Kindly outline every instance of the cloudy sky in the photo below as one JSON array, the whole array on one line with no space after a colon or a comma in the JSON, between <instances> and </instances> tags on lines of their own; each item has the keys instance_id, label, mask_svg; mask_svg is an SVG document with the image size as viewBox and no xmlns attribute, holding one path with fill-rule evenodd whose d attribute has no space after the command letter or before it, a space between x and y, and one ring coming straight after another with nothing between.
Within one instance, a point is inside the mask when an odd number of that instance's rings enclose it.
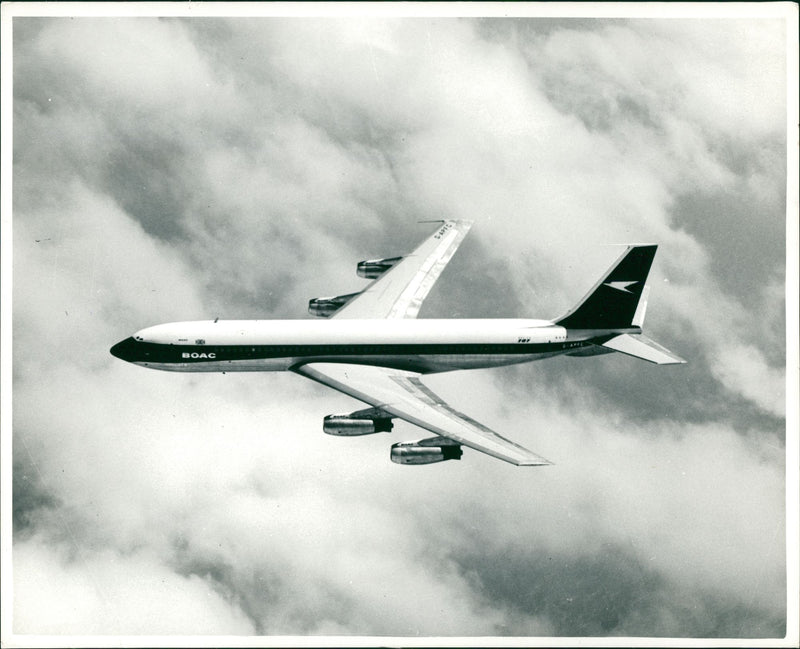
<instances>
[{"instance_id":1,"label":"cloudy sky","mask_svg":"<svg viewBox=\"0 0 800 649\"><path fill-rule=\"evenodd\" d=\"M20 634L120 634L438 636L602 636L782 638L786 631L785 245L787 159L786 23L782 19L130 18L16 18L13 30L13 632ZM618 242L657 242L646 332L690 363L662 368L619 355L552 359L524 366L432 376L428 384L459 409L557 463L550 468L518 468L467 450L462 461L410 468L389 462L390 443L424 435L402 421L387 435L342 439L322 434L322 416L363 407L349 398L290 374L191 375L147 371L112 358L107 348L138 329L161 322L210 318L305 318L308 298L358 291L365 283L354 274L357 260L408 253L432 229L418 220L469 218L476 224L423 307L421 317L557 317L567 310L619 253Z\"/></svg>"}]
</instances>

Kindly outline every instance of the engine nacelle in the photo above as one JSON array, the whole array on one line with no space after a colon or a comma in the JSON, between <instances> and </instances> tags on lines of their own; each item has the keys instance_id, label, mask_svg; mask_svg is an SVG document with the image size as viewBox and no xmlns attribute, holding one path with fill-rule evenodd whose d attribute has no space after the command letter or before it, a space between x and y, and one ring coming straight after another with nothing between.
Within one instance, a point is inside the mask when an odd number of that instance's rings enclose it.
<instances>
[{"instance_id":1,"label":"engine nacelle","mask_svg":"<svg viewBox=\"0 0 800 649\"><path fill-rule=\"evenodd\" d=\"M354 293L340 296L314 298L309 301L308 310L311 315L322 317L330 317L337 311L360 293Z\"/></svg>"},{"instance_id":2,"label":"engine nacelle","mask_svg":"<svg viewBox=\"0 0 800 649\"><path fill-rule=\"evenodd\" d=\"M357 265L357 275L367 279L375 279L383 274L403 259L403 257L388 258L361 261Z\"/></svg>"},{"instance_id":3,"label":"engine nacelle","mask_svg":"<svg viewBox=\"0 0 800 649\"><path fill-rule=\"evenodd\" d=\"M400 442L392 445L390 456L392 461L399 464L412 464L417 465L435 463L450 460L460 460L463 454L460 444L447 438L441 437L435 437L413 442Z\"/></svg>"},{"instance_id":4,"label":"engine nacelle","mask_svg":"<svg viewBox=\"0 0 800 649\"><path fill-rule=\"evenodd\" d=\"M393 429L392 418L381 410L373 408L347 414L331 415L326 416L323 421L323 431L328 434L340 436L357 436L383 432L389 432Z\"/></svg>"}]
</instances>

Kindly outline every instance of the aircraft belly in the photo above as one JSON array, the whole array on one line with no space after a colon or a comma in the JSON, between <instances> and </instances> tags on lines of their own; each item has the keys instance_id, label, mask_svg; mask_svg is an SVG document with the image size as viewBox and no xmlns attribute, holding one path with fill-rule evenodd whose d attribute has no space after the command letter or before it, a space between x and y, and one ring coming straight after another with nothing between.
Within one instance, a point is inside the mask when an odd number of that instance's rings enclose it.
<instances>
[{"instance_id":1,"label":"aircraft belly","mask_svg":"<svg viewBox=\"0 0 800 649\"><path fill-rule=\"evenodd\" d=\"M431 373L465 369L476 369L496 367L529 362L563 354L562 350L545 352L504 354L431 354L387 355L328 355L293 357L227 360L201 360L189 362L134 362L145 368L176 372L236 372L285 371L299 364L319 362L362 364L380 366L424 373Z\"/></svg>"},{"instance_id":2,"label":"aircraft belly","mask_svg":"<svg viewBox=\"0 0 800 649\"><path fill-rule=\"evenodd\" d=\"M225 372L248 371L286 371L298 361L293 358L271 358L267 359L255 359L233 360L185 362L170 362L166 363L150 362L138 362L134 364L153 369L177 372Z\"/></svg>"},{"instance_id":3,"label":"aircraft belly","mask_svg":"<svg viewBox=\"0 0 800 649\"><path fill-rule=\"evenodd\" d=\"M478 369L504 366L529 362L562 354L562 351L548 352L522 354L486 354L464 355L427 355L420 357L421 362L432 372L447 371L461 369Z\"/></svg>"},{"instance_id":4,"label":"aircraft belly","mask_svg":"<svg viewBox=\"0 0 800 649\"><path fill-rule=\"evenodd\" d=\"M296 359L305 363L319 362L346 363L381 366L389 368L426 373L433 373L464 369L477 369L497 367L528 362L562 354L562 351L524 354L432 354L390 356L386 355L375 355L308 358Z\"/></svg>"}]
</instances>

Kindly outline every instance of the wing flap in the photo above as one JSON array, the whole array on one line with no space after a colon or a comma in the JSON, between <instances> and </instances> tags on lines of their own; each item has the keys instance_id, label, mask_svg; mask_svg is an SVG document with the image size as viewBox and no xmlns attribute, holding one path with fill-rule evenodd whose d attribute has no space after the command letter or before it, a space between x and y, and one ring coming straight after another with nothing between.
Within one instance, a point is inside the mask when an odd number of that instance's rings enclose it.
<instances>
[{"instance_id":1,"label":"wing flap","mask_svg":"<svg viewBox=\"0 0 800 649\"><path fill-rule=\"evenodd\" d=\"M434 433L513 464L531 466L552 464L548 460L499 435L487 427L452 408L422 383L418 373L372 366L336 363L309 363L292 369L297 373L356 398L391 415L402 419Z\"/></svg>"},{"instance_id":2,"label":"wing flap","mask_svg":"<svg viewBox=\"0 0 800 649\"><path fill-rule=\"evenodd\" d=\"M346 319L408 318L416 318L423 301L455 252L472 225L472 221L456 220L447 220L411 254L406 256L375 280L364 290L335 313L332 317Z\"/></svg>"}]
</instances>

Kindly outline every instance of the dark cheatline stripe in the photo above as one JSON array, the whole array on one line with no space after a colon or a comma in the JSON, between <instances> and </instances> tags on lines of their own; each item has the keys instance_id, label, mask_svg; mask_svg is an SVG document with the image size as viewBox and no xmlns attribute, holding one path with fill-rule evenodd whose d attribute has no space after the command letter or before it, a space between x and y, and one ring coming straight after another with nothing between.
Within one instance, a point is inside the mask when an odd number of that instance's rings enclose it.
<instances>
[{"instance_id":1,"label":"dark cheatline stripe","mask_svg":"<svg viewBox=\"0 0 800 649\"><path fill-rule=\"evenodd\" d=\"M175 345L139 342L127 345L125 352L125 360L136 362L161 363L195 363L282 358L368 356L437 355L519 355L555 352L580 348L590 343L582 341L551 343L471 344L389 344L321 345Z\"/></svg>"}]
</instances>

